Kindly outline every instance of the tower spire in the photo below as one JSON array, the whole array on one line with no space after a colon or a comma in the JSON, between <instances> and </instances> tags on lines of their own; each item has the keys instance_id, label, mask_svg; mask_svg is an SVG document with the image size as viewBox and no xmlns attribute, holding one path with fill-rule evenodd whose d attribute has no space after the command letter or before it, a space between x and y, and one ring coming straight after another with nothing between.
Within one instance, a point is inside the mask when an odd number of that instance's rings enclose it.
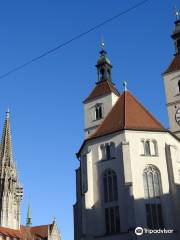
<instances>
[{"instance_id":1,"label":"tower spire","mask_svg":"<svg viewBox=\"0 0 180 240\"><path fill-rule=\"evenodd\" d=\"M31 227L32 226L32 222L31 209L30 205L29 203L28 208L27 214L26 225L27 227Z\"/></svg>"},{"instance_id":2,"label":"tower spire","mask_svg":"<svg viewBox=\"0 0 180 240\"><path fill-rule=\"evenodd\" d=\"M20 202L22 198L23 194L23 189L19 181L15 163L13 158L12 149L11 137L10 120L10 111L8 110L7 109L4 125L1 141L0 148L0 173L1 171L0 178L0 197L1 195L0 202L0 226L7 227L15 229L20 229ZM7 208L7 204L8 202L8 206Z\"/></svg>"},{"instance_id":3,"label":"tower spire","mask_svg":"<svg viewBox=\"0 0 180 240\"><path fill-rule=\"evenodd\" d=\"M11 136L10 119L10 113L9 108L6 112L6 115L4 125L1 141L1 160L4 164L9 166L13 165L13 158L12 149Z\"/></svg>"},{"instance_id":4,"label":"tower spire","mask_svg":"<svg viewBox=\"0 0 180 240\"><path fill-rule=\"evenodd\" d=\"M111 72L112 66L110 61L107 56L107 53L105 49L105 44L103 40L101 40L100 46L101 50L100 51L100 55L96 65L97 69L98 77L98 81L97 83L104 81L112 81L111 76Z\"/></svg>"}]
</instances>

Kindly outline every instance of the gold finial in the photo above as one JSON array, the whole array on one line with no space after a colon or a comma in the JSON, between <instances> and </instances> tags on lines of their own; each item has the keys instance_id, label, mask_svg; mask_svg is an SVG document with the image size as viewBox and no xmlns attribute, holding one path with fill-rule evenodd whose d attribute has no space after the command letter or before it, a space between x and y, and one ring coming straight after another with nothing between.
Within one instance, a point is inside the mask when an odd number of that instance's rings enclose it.
<instances>
[{"instance_id":1,"label":"gold finial","mask_svg":"<svg viewBox=\"0 0 180 240\"><path fill-rule=\"evenodd\" d=\"M178 11L176 6L174 6L174 14L177 22L178 19L179 21L179 11Z\"/></svg>"}]
</instances>

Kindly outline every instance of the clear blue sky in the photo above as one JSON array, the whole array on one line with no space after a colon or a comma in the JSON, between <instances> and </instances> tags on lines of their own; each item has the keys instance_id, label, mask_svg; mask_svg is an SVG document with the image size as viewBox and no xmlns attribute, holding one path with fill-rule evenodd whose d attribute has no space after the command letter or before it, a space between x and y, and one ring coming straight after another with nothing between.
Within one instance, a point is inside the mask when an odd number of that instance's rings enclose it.
<instances>
[{"instance_id":1,"label":"clear blue sky","mask_svg":"<svg viewBox=\"0 0 180 240\"><path fill-rule=\"evenodd\" d=\"M95 66L98 56L100 39L103 34L109 58L113 65L113 80L118 88L122 91L122 82L126 79L130 91L168 128L163 82L161 74L169 64L174 52L173 43L170 36L174 26L173 6L175 2L180 8L180 1L164 0L150 0L147 4L126 15L112 22L74 42L53 54L27 67L20 71L0 80L0 123L2 129L6 110L9 106L11 113L11 122L13 139L14 157L16 161L25 193L22 205L22 223L25 223L27 205L30 197L34 225L46 224L51 222L55 215L64 240L73 240L73 205L75 201L75 170L78 165L75 154L83 141L83 107L82 102L92 89L97 79ZM32 58L80 33L127 8L139 0L113 0L109 1L95 0L62 1L56 0L25 0L8 0L0 2L0 75L23 62Z\"/></svg>"}]
</instances>

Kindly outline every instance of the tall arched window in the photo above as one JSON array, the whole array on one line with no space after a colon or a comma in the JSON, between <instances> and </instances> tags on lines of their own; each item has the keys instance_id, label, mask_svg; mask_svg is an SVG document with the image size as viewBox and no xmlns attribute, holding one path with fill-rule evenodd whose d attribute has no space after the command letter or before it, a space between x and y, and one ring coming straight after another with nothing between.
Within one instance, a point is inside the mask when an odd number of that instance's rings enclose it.
<instances>
[{"instance_id":1,"label":"tall arched window","mask_svg":"<svg viewBox=\"0 0 180 240\"><path fill-rule=\"evenodd\" d=\"M117 182L117 178L116 174L113 170L109 169L108 169L104 172L103 176L103 180L104 196L104 201L105 203L115 201L119 200L118 199L118 195Z\"/></svg>"},{"instance_id":2,"label":"tall arched window","mask_svg":"<svg viewBox=\"0 0 180 240\"><path fill-rule=\"evenodd\" d=\"M161 179L159 170L154 166L153 165L149 165L144 169L143 176L144 190L145 198L146 216L147 222L147 226L151 229L163 228L163 220L161 202Z\"/></svg>"}]
</instances>

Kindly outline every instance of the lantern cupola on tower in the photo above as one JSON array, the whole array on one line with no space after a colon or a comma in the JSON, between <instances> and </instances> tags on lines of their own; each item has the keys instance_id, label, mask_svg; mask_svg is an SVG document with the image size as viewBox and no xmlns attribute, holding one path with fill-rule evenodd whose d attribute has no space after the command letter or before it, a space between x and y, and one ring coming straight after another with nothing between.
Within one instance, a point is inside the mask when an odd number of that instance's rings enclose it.
<instances>
[{"instance_id":1,"label":"lantern cupola on tower","mask_svg":"<svg viewBox=\"0 0 180 240\"><path fill-rule=\"evenodd\" d=\"M96 65L97 69L98 77L98 82L107 81L111 81L111 72L112 66L110 61L107 56L107 52L105 50L105 45L103 41L102 40L100 47L101 45L101 49L99 58Z\"/></svg>"},{"instance_id":2,"label":"lantern cupola on tower","mask_svg":"<svg viewBox=\"0 0 180 240\"><path fill-rule=\"evenodd\" d=\"M179 13L177 9L175 7L175 15L176 19L174 23L175 23L175 27L173 32L171 36L174 41L175 47L175 52L176 50L175 54L179 54L180 52L180 24Z\"/></svg>"}]
</instances>

